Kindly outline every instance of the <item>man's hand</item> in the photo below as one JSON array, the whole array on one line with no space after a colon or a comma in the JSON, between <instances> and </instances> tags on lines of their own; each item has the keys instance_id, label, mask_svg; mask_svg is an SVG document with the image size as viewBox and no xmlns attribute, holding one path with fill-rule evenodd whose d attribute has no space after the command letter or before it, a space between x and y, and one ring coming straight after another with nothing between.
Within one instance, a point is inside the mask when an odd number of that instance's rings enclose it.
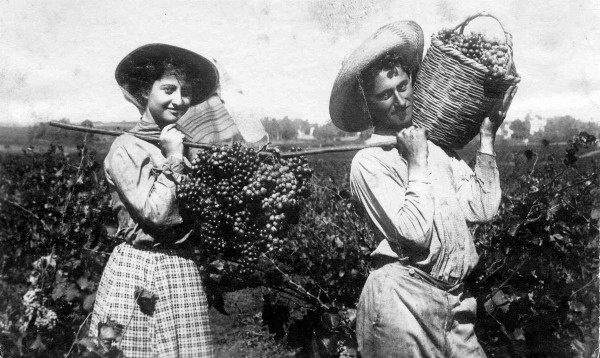
<instances>
[{"instance_id":1,"label":"man's hand","mask_svg":"<svg viewBox=\"0 0 600 358\"><path fill-rule=\"evenodd\" d=\"M496 102L492 108L488 116L484 120L480 128L480 152L493 155L494 153L494 145L496 133L506 117L507 112L517 91L517 86L511 86L506 92L504 97Z\"/></svg>"},{"instance_id":2,"label":"man's hand","mask_svg":"<svg viewBox=\"0 0 600 358\"><path fill-rule=\"evenodd\" d=\"M480 135L490 135L494 136L506 117L507 112L516 93L518 88L517 86L510 86L506 92L504 98L498 100L491 109L489 114L487 118L485 118L480 128Z\"/></svg>"},{"instance_id":3,"label":"man's hand","mask_svg":"<svg viewBox=\"0 0 600 358\"><path fill-rule=\"evenodd\" d=\"M179 157L183 157L183 151L184 147L183 144L184 134L175 128L176 124L169 124L162 129L160 136L160 141L161 147L164 153L165 157L174 156Z\"/></svg>"},{"instance_id":4,"label":"man's hand","mask_svg":"<svg viewBox=\"0 0 600 358\"><path fill-rule=\"evenodd\" d=\"M396 136L398 148L399 151L408 163L409 179L416 179L423 180L428 177L428 169L427 165L428 148L426 130L422 128L418 128L411 126L400 131Z\"/></svg>"}]
</instances>

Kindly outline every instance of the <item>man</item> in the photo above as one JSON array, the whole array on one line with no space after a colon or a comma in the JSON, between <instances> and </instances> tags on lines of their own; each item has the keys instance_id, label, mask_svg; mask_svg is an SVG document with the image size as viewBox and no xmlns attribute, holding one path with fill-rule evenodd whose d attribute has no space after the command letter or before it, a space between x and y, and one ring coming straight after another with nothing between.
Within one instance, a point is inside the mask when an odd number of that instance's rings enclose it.
<instances>
[{"instance_id":1,"label":"man","mask_svg":"<svg viewBox=\"0 0 600 358\"><path fill-rule=\"evenodd\" d=\"M382 27L346 58L334 84L330 102L330 114L335 125L346 131L360 131L373 127L370 143L397 142L394 148L379 147L363 149L357 153L352 162L350 179L352 192L361 202L383 239L372 255L374 267L367 280L360 298L357 315L357 338L361 357L486 357L474 333L476 302L464 289L462 283L476 265L478 257L467 223L490 221L497 211L501 195L499 177L493 149L495 134L505 116L515 91L512 87L504 99L495 106L480 128L480 147L474 171L452 151L445 150L427 140L425 130L412 126L413 85L423 54L423 34L419 25L411 21L400 21Z\"/></svg>"}]
</instances>

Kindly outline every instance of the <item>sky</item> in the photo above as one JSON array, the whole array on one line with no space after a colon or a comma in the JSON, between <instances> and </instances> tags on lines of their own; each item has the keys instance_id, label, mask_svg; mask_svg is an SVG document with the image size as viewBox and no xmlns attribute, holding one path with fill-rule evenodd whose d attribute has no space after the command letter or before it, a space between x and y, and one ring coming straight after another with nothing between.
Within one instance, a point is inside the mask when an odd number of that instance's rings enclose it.
<instances>
[{"instance_id":1,"label":"sky","mask_svg":"<svg viewBox=\"0 0 600 358\"><path fill-rule=\"evenodd\" d=\"M158 42L184 47L217 61L222 77L223 99L235 116L253 119L265 117L304 119L322 125L329 121L328 106L331 88L344 56L378 28L391 21L411 19L419 23L424 30L427 48L432 34L445 27L454 27L470 15L483 11L496 15L513 38L515 65L522 80L506 120L522 118L528 114L546 117L569 115L582 120L600 122L600 0L536 0L480 1L422 0L418 1L380 0L201 0L170 1L82 0L0 0L0 124L30 125L38 122L66 118L75 123L88 119L94 121L135 121L140 117L135 107L125 101L114 79L115 66L127 53L144 44ZM473 22L472 29L499 32L498 22L483 19Z\"/></svg>"}]
</instances>

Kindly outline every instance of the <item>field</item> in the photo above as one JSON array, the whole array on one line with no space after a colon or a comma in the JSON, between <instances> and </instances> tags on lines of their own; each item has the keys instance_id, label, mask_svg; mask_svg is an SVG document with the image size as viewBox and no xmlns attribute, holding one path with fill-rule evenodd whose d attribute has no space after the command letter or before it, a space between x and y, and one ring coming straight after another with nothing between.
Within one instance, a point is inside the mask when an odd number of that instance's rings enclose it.
<instances>
[{"instance_id":1,"label":"field","mask_svg":"<svg viewBox=\"0 0 600 358\"><path fill-rule=\"evenodd\" d=\"M478 335L489 357L589 357L597 346L598 318L597 239L599 214L597 210L599 158L597 148L581 146L569 157L572 144L529 145L500 141L496 149L506 199L498 217L493 223L473 227L481 258L479 269L473 276L474 294L479 300ZM82 336L90 307L88 302L95 290L108 251L115 243L109 239L115 224L105 209L107 193L102 183L101 163L112 139L100 137L89 142L83 156L77 154L76 143L67 143L46 155L50 142L42 140L26 145L13 141L0 149L0 189L1 201L0 258L0 342L8 357L53 357L65 354L72 347L71 356L76 356L77 349L71 346L77 333ZM355 356L351 313L369 268L368 249L375 244L373 232L348 194L348 168L354 152L315 155L306 157L315 172L311 184L313 194L308 198L298 225L290 229L288 240L296 249L285 257L274 257L277 266L265 268L264 275L240 276L227 264L216 272L206 260L207 286L214 307L209 311L218 357L302 357ZM35 289L41 305L33 311L21 297ZM476 154L476 143L472 143L459 153L467 162ZM47 323L41 312L51 312L57 317ZM283 150L303 143L278 143ZM75 192L80 200L68 201ZM332 326L327 320L343 322ZM38 259L43 256L47 257L44 265Z\"/></svg>"}]
</instances>

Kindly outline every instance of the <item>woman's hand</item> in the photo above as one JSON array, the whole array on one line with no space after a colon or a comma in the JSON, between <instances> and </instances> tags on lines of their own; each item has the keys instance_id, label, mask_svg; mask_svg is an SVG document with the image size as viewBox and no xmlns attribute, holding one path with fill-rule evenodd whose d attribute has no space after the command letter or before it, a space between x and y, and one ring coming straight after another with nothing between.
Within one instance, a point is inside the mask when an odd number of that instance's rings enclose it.
<instances>
[{"instance_id":1,"label":"woman's hand","mask_svg":"<svg viewBox=\"0 0 600 358\"><path fill-rule=\"evenodd\" d=\"M510 86L506 92L504 97L496 102L492 108L487 118L485 118L480 128L480 139L481 147L480 151L483 153L492 154L494 153L493 149L496 133L506 117L507 112L516 93L518 88L517 86Z\"/></svg>"},{"instance_id":2,"label":"woman's hand","mask_svg":"<svg viewBox=\"0 0 600 358\"><path fill-rule=\"evenodd\" d=\"M418 128L411 126L400 131L396 136L398 148L399 151L408 162L409 179L426 179L428 175L427 159L428 153L428 148L426 130L422 128Z\"/></svg>"},{"instance_id":3,"label":"woman's hand","mask_svg":"<svg viewBox=\"0 0 600 358\"><path fill-rule=\"evenodd\" d=\"M184 147L183 144L184 134L175 128L176 124L174 123L165 126L162 130L160 136L160 141L161 147L164 153L165 157L174 156L183 157L183 151Z\"/></svg>"}]
</instances>

